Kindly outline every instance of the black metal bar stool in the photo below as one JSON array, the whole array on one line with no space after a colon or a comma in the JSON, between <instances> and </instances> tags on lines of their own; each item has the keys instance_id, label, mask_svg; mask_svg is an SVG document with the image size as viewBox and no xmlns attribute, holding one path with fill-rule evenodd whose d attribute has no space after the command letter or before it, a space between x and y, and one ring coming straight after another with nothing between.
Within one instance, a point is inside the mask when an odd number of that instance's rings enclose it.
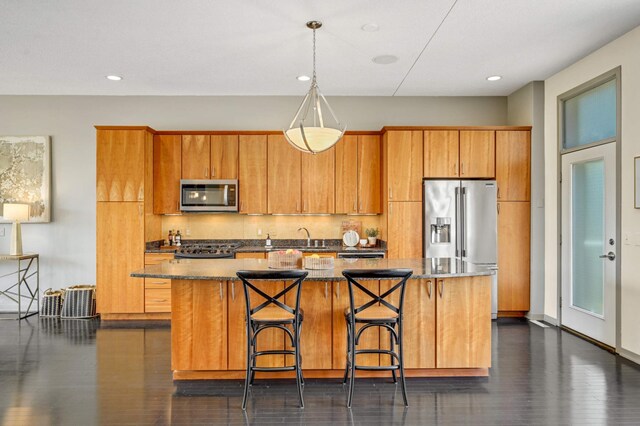
<instances>
[{"instance_id":1,"label":"black metal bar stool","mask_svg":"<svg viewBox=\"0 0 640 426\"><path fill-rule=\"evenodd\" d=\"M303 312L300 308L300 299L302 283L309 273L301 270L268 270L264 271L238 271L237 275L243 284L246 306L247 350L247 364L242 409L246 409L249 384L253 384L256 372L289 371L295 371L300 407L304 408L302 392L303 381L301 368L300 345L300 331L303 318ZM257 351L257 339L259 334L265 330L274 328L282 330L291 340L292 350L271 350ZM255 360L262 355L294 355L294 365L279 367L258 367ZM274 296L269 296L250 282L259 280L285 280L285 289ZM295 306L291 307L283 303L286 294L291 291L296 291ZM262 302L251 309L250 290L254 291ZM287 284L288 279L293 281Z\"/></svg>"},{"instance_id":2,"label":"black metal bar stool","mask_svg":"<svg viewBox=\"0 0 640 426\"><path fill-rule=\"evenodd\" d=\"M347 361L343 383L344 385L350 378L347 405L350 409L354 388L356 370L364 370L391 371L395 383L397 370L399 372L405 406L408 406L404 371L403 350L403 311L405 288L406 283L413 273L411 269L369 269L357 270L344 270L343 274L348 282L350 302L350 307L345 310L345 317L347 328ZM356 349L361 336L364 331L373 327L385 329L389 332L390 342L390 349ZM376 354L389 355L391 359L390 365L380 366L367 366L355 364L357 354ZM397 281L390 289L380 295L374 294L358 281L368 279ZM361 305L356 306L354 292L365 294L369 299ZM399 294L399 301L397 306L387 301L397 290ZM355 329L358 324L362 325L359 329ZM398 351L394 349L397 343Z\"/></svg>"}]
</instances>

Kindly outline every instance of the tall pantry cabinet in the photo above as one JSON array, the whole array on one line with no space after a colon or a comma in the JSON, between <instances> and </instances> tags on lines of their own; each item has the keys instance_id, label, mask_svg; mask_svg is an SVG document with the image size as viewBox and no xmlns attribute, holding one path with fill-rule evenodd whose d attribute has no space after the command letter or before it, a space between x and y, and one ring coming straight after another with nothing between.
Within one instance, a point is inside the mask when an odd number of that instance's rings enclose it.
<instances>
[{"instance_id":1,"label":"tall pantry cabinet","mask_svg":"<svg viewBox=\"0 0 640 426\"><path fill-rule=\"evenodd\" d=\"M142 279L129 277L130 272L144 267L144 255L145 241L162 239L161 218L153 215L153 134L148 127L110 127L96 126L97 131L96 200L96 275L98 311L104 319L117 319L117 315L109 314L144 314L144 283Z\"/></svg>"}]
</instances>

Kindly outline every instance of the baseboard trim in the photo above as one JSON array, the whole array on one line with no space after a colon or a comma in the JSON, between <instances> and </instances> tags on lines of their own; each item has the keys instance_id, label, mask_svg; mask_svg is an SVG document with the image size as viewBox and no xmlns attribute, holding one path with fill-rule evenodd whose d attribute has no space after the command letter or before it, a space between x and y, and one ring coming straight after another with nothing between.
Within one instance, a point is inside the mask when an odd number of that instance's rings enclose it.
<instances>
[{"instance_id":1,"label":"baseboard trim","mask_svg":"<svg viewBox=\"0 0 640 426\"><path fill-rule=\"evenodd\" d=\"M558 326L558 322L556 318L551 317L545 314L544 316L543 314L543 321L555 326Z\"/></svg>"},{"instance_id":2,"label":"baseboard trim","mask_svg":"<svg viewBox=\"0 0 640 426\"><path fill-rule=\"evenodd\" d=\"M530 320L544 321L545 319L545 315L543 314L533 314L529 312L524 317Z\"/></svg>"},{"instance_id":3,"label":"baseboard trim","mask_svg":"<svg viewBox=\"0 0 640 426\"><path fill-rule=\"evenodd\" d=\"M628 360L640 365L640 355L637 354L628 350L621 348L620 348L618 352L618 354Z\"/></svg>"}]
</instances>

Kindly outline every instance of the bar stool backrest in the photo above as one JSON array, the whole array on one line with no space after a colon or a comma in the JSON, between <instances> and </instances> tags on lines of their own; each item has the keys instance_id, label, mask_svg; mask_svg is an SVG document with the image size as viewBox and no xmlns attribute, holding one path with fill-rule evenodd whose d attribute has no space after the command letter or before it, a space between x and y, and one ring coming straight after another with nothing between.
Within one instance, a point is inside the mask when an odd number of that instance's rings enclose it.
<instances>
[{"instance_id":1,"label":"bar stool backrest","mask_svg":"<svg viewBox=\"0 0 640 426\"><path fill-rule=\"evenodd\" d=\"M343 271L343 275L347 279L350 299L351 315L354 316L368 308L379 303L390 309L399 315L402 311L404 300L405 286L408 279L412 276L413 272L411 269L350 269ZM380 295L375 294L361 284L358 280L371 280L388 280L399 281L385 292ZM368 296L368 300L364 304L357 306L355 304L354 289ZM388 300L396 291L400 292L399 302L396 306Z\"/></svg>"},{"instance_id":2,"label":"bar stool backrest","mask_svg":"<svg viewBox=\"0 0 640 426\"><path fill-rule=\"evenodd\" d=\"M258 270L254 271L250 270L237 271L237 275L243 283L247 313L250 316L269 306L273 305L286 311L291 314L296 318L299 311L302 282L308 276L308 271L298 270ZM252 281L263 281L266 280L272 280L285 281L285 284L285 288L274 296L270 296L260 289L256 287ZM292 291L296 291L295 303L294 308L284 303L285 295ZM254 291L262 302L251 309L250 290ZM288 280L294 280L289 284L286 283Z\"/></svg>"}]
</instances>

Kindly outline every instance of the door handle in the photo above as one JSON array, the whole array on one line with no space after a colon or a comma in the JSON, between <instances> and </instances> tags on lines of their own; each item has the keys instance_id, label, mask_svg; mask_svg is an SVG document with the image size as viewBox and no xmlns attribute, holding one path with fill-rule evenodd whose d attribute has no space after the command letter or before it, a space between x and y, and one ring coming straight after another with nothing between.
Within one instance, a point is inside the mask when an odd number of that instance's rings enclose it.
<instances>
[{"instance_id":1,"label":"door handle","mask_svg":"<svg viewBox=\"0 0 640 426\"><path fill-rule=\"evenodd\" d=\"M231 283L231 287L232 301L235 301L235 283L233 280Z\"/></svg>"},{"instance_id":2,"label":"door handle","mask_svg":"<svg viewBox=\"0 0 640 426\"><path fill-rule=\"evenodd\" d=\"M614 261L616 257L615 253L611 252L604 254L599 256L599 258L603 258L602 259L606 258L611 261Z\"/></svg>"},{"instance_id":3,"label":"door handle","mask_svg":"<svg viewBox=\"0 0 640 426\"><path fill-rule=\"evenodd\" d=\"M211 169L211 177L215 177L215 167L212 166Z\"/></svg>"},{"instance_id":4,"label":"door handle","mask_svg":"<svg viewBox=\"0 0 640 426\"><path fill-rule=\"evenodd\" d=\"M392 199L393 198L392 193L392 189L393 188L389 187L389 199Z\"/></svg>"},{"instance_id":5,"label":"door handle","mask_svg":"<svg viewBox=\"0 0 640 426\"><path fill-rule=\"evenodd\" d=\"M220 300L223 300L223 284L221 280L219 283L219 290L220 296Z\"/></svg>"},{"instance_id":6,"label":"door handle","mask_svg":"<svg viewBox=\"0 0 640 426\"><path fill-rule=\"evenodd\" d=\"M439 293L441 299L443 297L444 289L444 280L437 280L437 281L439 284Z\"/></svg>"},{"instance_id":7,"label":"door handle","mask_svg":"<svg viewBox=\"0 0 640 426\"><path fill-rule=\"evenodd\" d=\"M205 178L207 178L209 174L209 168L207 167L205 167Z\"/></svg>"},{"instance_id":8,"label":"door handle","mask_svg":"<svg viewBox=\"0 0 640 426\"><path fill-rule=\"evenodd\" d=\"M431 280L427 280L427 288L428 298L431 299L432 288L432 284Z\"/></svg>"}]
</instances>

